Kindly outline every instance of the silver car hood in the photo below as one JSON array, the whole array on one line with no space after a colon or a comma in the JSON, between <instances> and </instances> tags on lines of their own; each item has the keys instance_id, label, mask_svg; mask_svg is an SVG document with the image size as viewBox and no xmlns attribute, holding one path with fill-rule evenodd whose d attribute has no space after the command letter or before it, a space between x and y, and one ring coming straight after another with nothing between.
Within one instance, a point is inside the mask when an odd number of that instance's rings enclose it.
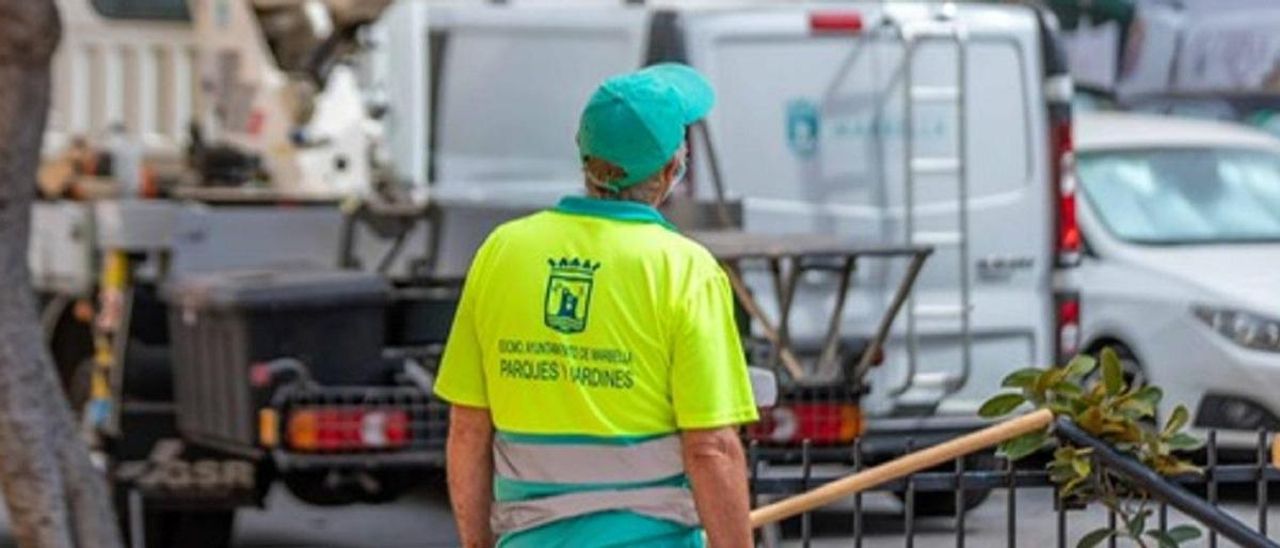
<instances>
[{"instance_id":1,"label":"silver car hood","mask_svg":"<svg viewBox=\"0 0 1280 548\"><path fill-rule=\"evenodd\" d=\"M1280 317L1280 244L1228 244L1197 246L1145 247L1134 253L1125 253L1125 259L1138 265L1202 289L1217 302L1206 302L1202 304L1231 306L1247 309L1273 317Z\"/></svg>"}]
</instances>

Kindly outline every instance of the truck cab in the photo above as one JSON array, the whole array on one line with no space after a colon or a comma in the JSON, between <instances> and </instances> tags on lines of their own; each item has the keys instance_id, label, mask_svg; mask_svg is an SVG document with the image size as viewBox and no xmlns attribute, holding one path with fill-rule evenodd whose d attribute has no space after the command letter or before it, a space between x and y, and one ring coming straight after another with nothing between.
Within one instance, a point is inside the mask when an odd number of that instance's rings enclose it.
<instances>
[{"instance_id":1,"label":"truck cab","mask_svg":"<svg viewBox=\"0 0 1280 548\"><path fill-rule=\"evenodd\" d=\"M229 508L259 501L267 485L279 479L303 499L329 504L386 498L410 483L404 474L438 463L444 414L429 394L431 357L438 354L451 316L450 300L487 232L513 217L548 207L583 187L574 137L580 107L602 79L658 61L686 62L707 75L719 93L718 106L694 133L689 181L665 210L683 229L728 228L784 241L821 239L873 248L930 248L933 256L922 265L881 256L803 258L781 279L768 259L734 265L741 292L763 310L741 326L752 364L774 367L783 383L780 400L746 436L784 462L806 440L844 463L856 438L874 459L976 426L975 410L1008 372L1077 350L1080 305L1052 288L1078 261L1080 238L1074 219L1069 82L1051 18L1028 6L861 2L774 5L572 6L393 4L366 36L372 49L316 95L334 98L334 140L297 138L277 117L295 114L280 106L280 71L264 71L257 94L237 93L273 44L257 33L250 38L262 55L202 62L188 12L136 25L64 0L80 35L99 35L101 44L68 44L58 60L50 143L101 132L118 119L152 151L174 152L193 143L183 118L244 135L237 142L267 156L284 193L200 188L160 200L48 201L37 205L31 263L55 334L68 325L83 353L118 365L89 395L115 408L85 407L119 436L110 449L131 474L123 493L140 492L147 518L165 524L167 512L202 516L217 530L229 529ZM289 362L325 345L291 338L215 345L238 353L216 357L208 342L257 329L256 299L284 299L301 310L353 286L366 309L373 299L385 314L381 357L361 359L379 378L348 384L340 367ZM165 470L210 470L210 459L247 496L199 501L185 507L164 496ZM340 198L382 166L408 188L412 203L390 211L342 206ZM100 345L80 303L122 308L118 345ZM193 9L201 26L249 19L257 3L197 2ZM373 270L383 281L308 279L306 271L337 268ZM368 131L364 110L347 108L357 88L380 113L378 131ZM386 164L336 162L343 151L384 149ZM258 293L267 275L242 272L264 267L301 273L280 278L281 292ZM778 350L779 330L795 351L793 364ZM278 321L303 323L325 317L301 313ZM163 529L147 543L179 542ZM915 292L900 292L904 278L916 283ZM238 380L218 385L219 371Z\"/></svg>"}]
</instances>

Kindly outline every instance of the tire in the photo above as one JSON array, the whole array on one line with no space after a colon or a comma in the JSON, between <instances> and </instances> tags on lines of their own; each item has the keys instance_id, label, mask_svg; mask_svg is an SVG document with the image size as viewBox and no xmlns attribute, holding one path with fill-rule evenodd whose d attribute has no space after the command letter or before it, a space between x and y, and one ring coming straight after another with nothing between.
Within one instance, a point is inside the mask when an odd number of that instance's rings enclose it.
<instances>
[{"instance_id":1,"label":"tire","mask_svg":"<svg viewBox=\"0 0 1280 548\"><path fill-rule=\"evenodd\" d=\"M150 548L174 547L193 548L227 548L231 546L234 524L234 511L229 510L201 511L148 511L145 518L146 538L145 547Z\"/></svg>"},{"instance_id":2,"label":"tire","mask_svg":"<svg viewBox=\"0 0 1280 548\"><path fill-rule=\"evenodd\" d=\"M349 472L333 476L329 470L290 472L283 477L283 482L290 493L300 500L316 506L337 506L355 503L380 504L397 500L420 483L421 478L417 478L415 474L391 471L378 471L368 472L368 478L377 488L372 491L363 483L354 479Z\"/></svg>"},{"instance_id":3,"label":"tire","mask_svg":"<svg viewBox=\"0 0 1280 548\"><path fill-rule=\"evenodd\" d=\"M1141 364L1131 350L1122 345L1115 345L1115 350L1119 356L1124 374L1124 379L1128 385L1132 386L1135 381L1145 383L1149 381Z\"/></svg>"},{"instance_id":4,"label":"tire","mask_svg":"<svg viewBox=\"0 0 1280 548\"><path fill-rule=\"evenodd\" d=\"M955 492L950 491L922 492L918 491L914 493L914 517L944 517L953 516L957 513ZM993 453L977 453L965 457L965 470L996 470L999 465ZM991 489L966 489L964 494L963 507L963 512L967 513L985 502L991 493ZM895 492L894 496L903 503L905 513L906 494L902 492ZM949 472L954 469L950 466L945 466L930 470L938 472Z\"/></svg>"},{"instance_id":5,"label":"tire","mask_svg":"<svg viewBox=\"0 0 1280 548\"><path fill-rule=\"evenodd\" d=\"M138 545L148 548L229 548L232 542L234 526L234 510L185 511L163 510L144 510L141 523L143 542ZM127 546L134 546L134 528L127 504L117 504L117 511Z\"/></svg>"},{"instance_id":6,"label":"tire","mask_svg":"<svg viewBox=\"0 0 1280 548\"><path fill-rule=\"evenodd\" d=\"M126 546L140 546L147 548L230 548L233 540L235 509L190 510L173 510L143 507L141 520L135 524L132 514L127 490L117 483L114 490L113 500L117 518ZM135 544L133 537L136 526L141 528L142 542Z\"/></svg>"},{"instance_id":7,"label":"tire","mask_svg":"<svg viewBox=\"0 0 1280 548\"><path fill-rule=\"evenodd\" d=\"M284 475L281 480L290 493L299 500L315 506L338 506L354 503L359 500L359 494L349 487L328 485L328 471L295 471Z\"/></svg>"},{"instance_id":8,"label":"tire","mask_svg":"<svg viewBox=\"0 0 1280 548\"><path fill-rule=\"evenodd\" d=\"M1135 381L1146 383L1150 381L1142 365L1136 357L1135 353L1122 343L1111 341L1102 343L1095 343L1088 353L1100 360L1102 349L1108 347L1112 348L1120 359L1126 384L1131 386ZM1095 371L1089 378L1094 379L1101 372Z\"/></svg>"},{"instance_id":9,"label":"tire","mask_svg":"<svg viewBox=\"0 0 1280 548\"><path fill-rule=\"evenodd\" d=\"M1108 342L1095 343L1087 353L1100 361L1102 349L1108 347L1113 349L1120 360L1124 379L1126 386L1133 386L1137 382L1147 385L1150 381L1142 365L1135 356L1134 352L1122 343L1112 340ZM1158 426L1158 415L1138 421L1153 426ZM1101 376L1100 368L1086 377L1086 382L1092 382Z\"/></svg>"},{"instance_id":10,"label":"tire","mask_svg":"<svg viewBox=\"0 0 1280 548\"><path fill-rule=\"evenodd\" d=\"M914 516L919 517L947 517L956 515L955 493L949 491L941 492L915 492L914 497ZM963 505L965 514L985 502L991 493L989 489L965 490ZM895 493L896 497L905 504L905 493Z\"/></svg>"}]
</instances>

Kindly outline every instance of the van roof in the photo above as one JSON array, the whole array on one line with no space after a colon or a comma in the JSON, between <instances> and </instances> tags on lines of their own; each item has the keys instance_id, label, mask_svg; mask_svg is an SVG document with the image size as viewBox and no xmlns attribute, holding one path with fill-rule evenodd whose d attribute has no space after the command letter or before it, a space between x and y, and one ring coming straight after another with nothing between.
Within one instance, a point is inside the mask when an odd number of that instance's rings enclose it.
<instances>
[{"instance_id":1,"label":"van roof","mask_svg":"<svg viewBox=\"0 0 1280 548\"><path fill-rule=\"evenodd\" d=\"M864 22L868 27L885 22L884 16L895 22L932 20L949 14L965 24L971 32L1000 33L1019 28L1034 18L1035 11L1025 5L994 3L972 3L942 4L932 0L896 0L890 3L879 0L802 0L795 2L758 1L676 0L648 0L643 4L648 10L677 11L682 13L719 15L724 14L782 13L801 14L823 12L844 12L855 13L866 18Z\"/></svg>"},{"instance_id":2,"label":"van roof","mask_svg":"<svg viewBox=\"0 0 1280 548\"><path fill-rule=\"evenodd\" d=\"M1219 147L1226 146L1250 148L1264 148L1280 150L1280 140L1262 131L1240 124L1220 121L1144 114L1091 112L1076 115L1074 131L1076 149L1084 151L1145 148L1158 147Z\"/></svg>"}]
</instances>

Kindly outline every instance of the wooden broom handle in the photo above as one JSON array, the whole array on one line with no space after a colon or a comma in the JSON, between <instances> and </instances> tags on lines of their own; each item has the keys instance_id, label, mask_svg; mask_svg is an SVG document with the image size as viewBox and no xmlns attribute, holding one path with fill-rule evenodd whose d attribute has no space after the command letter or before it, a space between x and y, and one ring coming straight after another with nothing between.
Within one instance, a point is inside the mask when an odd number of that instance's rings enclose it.
<instances>
[{"instance_id":1,"label":"wooden broom handle","mask_svg":"<svg viewBox=\"0 0 1280 548\"><path fill-rule=\"evenodd\" d=\"M1041 430L1050 425L1055 416L1048 409L1041 409L901 457L833 481L807 492L787 498L754 510L750 514L750 524L755 528L822 507L835 501L875 487L902 477L925 470L967 454L979 451L1019 436Z\"/></svg>"}]
</instances>

